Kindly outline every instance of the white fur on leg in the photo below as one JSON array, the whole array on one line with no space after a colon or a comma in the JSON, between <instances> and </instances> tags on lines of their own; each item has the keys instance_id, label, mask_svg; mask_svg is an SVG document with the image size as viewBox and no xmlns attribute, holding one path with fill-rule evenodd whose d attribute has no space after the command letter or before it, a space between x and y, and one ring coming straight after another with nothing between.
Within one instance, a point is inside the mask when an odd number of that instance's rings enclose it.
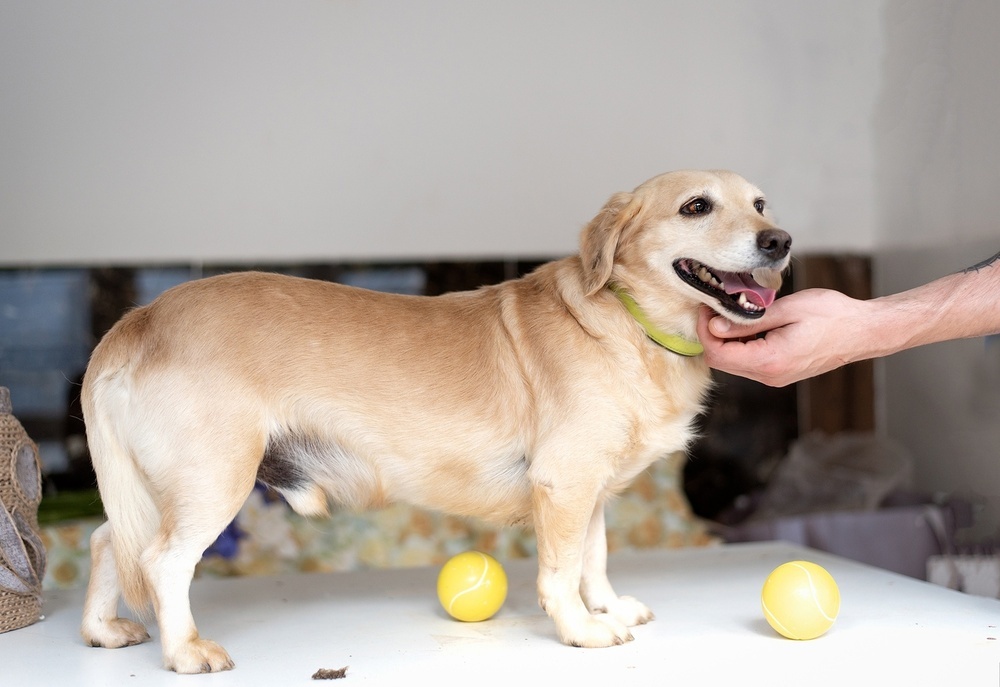
<instances>
[{"instance_id":1,"label":"white fur on leg","mask_svg":"<svg viewBox=\"0 0 1000 687\"><path fill-rule=\"evenodd\" d=\"M562 642L573 646L595 648L618 645L633 640L627 626L607 614L591 615L580 594L584 544L594 502L592 497L588 498L586 486L576 485L554 486L555 480L540 480L533 492L534 517L538 543L539 565L538 583L539 603L556 624L557 634Z\"/></svg>"},{"instance_id":2,"label":"white fur on leg","mask_svg":"<svg viewBox=\"0 0 1000 687\"><path fill-rule=\"evenodd\" d=\"M91 536L91 573L83 613L81 628L81 634L85 642L94 647L118 648L143 643L151 638L144 627L138 623L118 617L118 603L121 592L110 539L110 523L104 523Z\"/></svg>"},{"instance_id":3,"label":"white fur on leg","mask_svg":"<svg viewBox=\"0 0 1000 687\"><path fill-rule=\"evenodd\" d=\"M598 648L619 645L634 639L626 626L608 614L590 614L577 591L579 576L570 575L568 580L561 570L554 570L546 566L540 566L538 584L540 599L539 603L554 621L560 641L571 646L590 648ZM572 593L565 593L568 588Z\"/></svg>"},{"instance_id":4,"label":"white fur on leg","mask_svg":"<svg viewBox=\"0 0 1000 687\"><path fill-rule=\"evenodd\" d=\"M200 638L190 608L189 592L195 564L200 557L202 548L197 541L175 541L165 547L158 541L143 557L143 568L154 596L161 637L163 660L166 668L185 674L215 672L232 669L235 664L225 650L218 643Z\"/></svg>"},{"instance_id":5,"label":"white fur on leg","mask_svg":"<svg viewBox=\"0 0 1000 687\"><path fill-rule=\"evenodd\" d=\"M617 595L611 585L607 575L607 551L605 518L603 501L598 501L590 521L584 546L584 555L580 589L583 600L590 612L597 614L607 614L626 626L634 626L644 624L652 620L654 616L649 608L633 597Z\"/></svg>"}]
</instances>

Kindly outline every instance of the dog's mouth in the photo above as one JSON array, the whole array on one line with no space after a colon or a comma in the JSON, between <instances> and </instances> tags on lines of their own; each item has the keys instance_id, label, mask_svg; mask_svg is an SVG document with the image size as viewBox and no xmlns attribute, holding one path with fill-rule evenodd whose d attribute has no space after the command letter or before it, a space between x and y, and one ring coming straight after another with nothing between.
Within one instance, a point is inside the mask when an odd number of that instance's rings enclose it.
<instances>
[{"instance_id":1,"label":"dog's mouth","mask_svg":"<svg viewBox=\"0 0 1000 687\"><path fill-rule=\"evenodd\" d=\"M747 272L742 273L728 272L716 269L692 259L683 258L673 262L675 271L681 279L693 287L714 298L726 309L742 317L754 319L760 318L775 299L776 294L775 290L764 286L756 282L751 273Z\"/></svg>"}]
</instances>

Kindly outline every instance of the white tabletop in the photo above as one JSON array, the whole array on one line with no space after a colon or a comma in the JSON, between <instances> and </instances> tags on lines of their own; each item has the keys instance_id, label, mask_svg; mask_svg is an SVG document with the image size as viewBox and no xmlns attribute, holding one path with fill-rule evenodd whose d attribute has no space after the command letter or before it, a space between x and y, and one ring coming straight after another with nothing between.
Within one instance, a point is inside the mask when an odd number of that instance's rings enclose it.
<instances>
[{"instance_id":1,"label":"white tabletop","mask_svg":"<svg viewBox=\"0 0 1000 687\"><path fill-rule=\"evenodd\" d=\"M509 561L510 592L505 606L493 620L469 625L448 619L435 600L436 568L195 581L192 590L195 617L202 635L222 643L237 663L234 671L204 676L179 676L161 669L156 629L151 643L115 650L86 647L78 635L83 592L52 591L46 598L44 621L0 636L0 682L4 685L212 685L423 684L436 685L505 684L580 684L584 685L793 684L805 687L849 684L990 685L1000 684L1000 601L967 595L783 542L612 555L611 578L619 593L635 595L656 611L657 620L633 630L635 641L609 649L575 649L557 643L553 624L536 605L534 561ZM841 615L830 633L805 643L783 639L761 617L759 594L765 577L778 564L795 559L813 560L827 568L838 582L842 597ZM345 681L321 683L310 680L316 669L349 667Z\"/></svg>"}]
</instances>

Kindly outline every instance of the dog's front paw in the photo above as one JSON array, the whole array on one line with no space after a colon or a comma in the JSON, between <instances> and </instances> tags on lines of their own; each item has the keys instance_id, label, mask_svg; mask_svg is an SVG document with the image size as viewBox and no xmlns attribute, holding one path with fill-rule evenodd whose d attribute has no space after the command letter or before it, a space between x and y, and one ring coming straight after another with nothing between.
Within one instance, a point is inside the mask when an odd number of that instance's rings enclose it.
<instances>
[{"instance_id":1,"label":"dog's front paw","mask_svg":"<svg viewBox=\"0 0 1000 687\"><path fill-rule=\"evenodd\" d=\"M645 624L654 619L654 613L643 603L631 596L624 596L606 600L600 607L590 609L595 614L606 613L628 627Z\"/></svg>"},{"instance_id":2,"label":"dog's front paw","mask_svg":"<svg viewBox=\"0 0 1000 687\"><path fill-rule=\"evenodd\" d=\"M130 620L121 618L115 618L108 621L101 621L95 624L85 623L81 631L83 638L92 647L118 648L139 644L149 640L150 636L144 626Z\"/></svg>"},{"instance_id":3,"label":"dog's front paw","mask_svg":"<svg viewBox=\"0 0 1000 687\"><path fill-rule=\"evenodd\" d=\"M632 635L626 626L608 614L591 615L589 614L570 623L564 622L557 622L557 629L560 639L563 643L571 646L589 648L600 648L620 645L633 639Z\"/></svg>"},{"instance_id":4,"label":"dog's front paw","mask_svg":"<svg viewBox=\"0 0 1000 687\"><path fill-rule=\"evenodd\" d=\"M178 673L190 674L218 672L232 669L235 665L225 650L218 644L210 640L196 639L184 644L178 649L168 654L164 652L164 661L165 667Z\"/></svg>"}]
</instances>

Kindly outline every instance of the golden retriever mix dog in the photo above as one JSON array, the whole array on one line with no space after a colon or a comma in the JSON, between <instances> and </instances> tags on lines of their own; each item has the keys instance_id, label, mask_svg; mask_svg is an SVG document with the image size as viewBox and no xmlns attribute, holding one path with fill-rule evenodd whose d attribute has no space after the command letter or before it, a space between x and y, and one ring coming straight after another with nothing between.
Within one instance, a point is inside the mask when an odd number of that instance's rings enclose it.
<instances>
[{"instance_id":1,"label":"golden retriever mix dog","mask_svg":"<svg viewBox=\"0 0 1000 687\"><path fill-rule=\"evenodd\" d=\"M184 673L220 671L234 666L223 647L199 636L190 609L189 586L199 557L237 513L258 479L282 494L297 513L322 516L330 507L375 508L395 501L508 525L532 525L537 535L539 600L564 644L602 648L632 640L629 628L653 619L645 604L614 591L607 577L604 504L657 459L687 446L711 378L695 335L698 310L704 303L735 322L758 318L772 301L789 258L790 236L775 226L761 191L730 171L684 171L657 176L631 192L614 195L583 231L580 254L546 264L527 276L478 290L433 297L399 296L273 274L237 273L185 283L124 317L96 347L81 391L90 447L108 519L92 537L92 568L81 632L93 646L120 647L149 639L144 627L116 614L120 595L136 610L152 606L158 619L165 667Z\"/></svg>"}]
</instances>

